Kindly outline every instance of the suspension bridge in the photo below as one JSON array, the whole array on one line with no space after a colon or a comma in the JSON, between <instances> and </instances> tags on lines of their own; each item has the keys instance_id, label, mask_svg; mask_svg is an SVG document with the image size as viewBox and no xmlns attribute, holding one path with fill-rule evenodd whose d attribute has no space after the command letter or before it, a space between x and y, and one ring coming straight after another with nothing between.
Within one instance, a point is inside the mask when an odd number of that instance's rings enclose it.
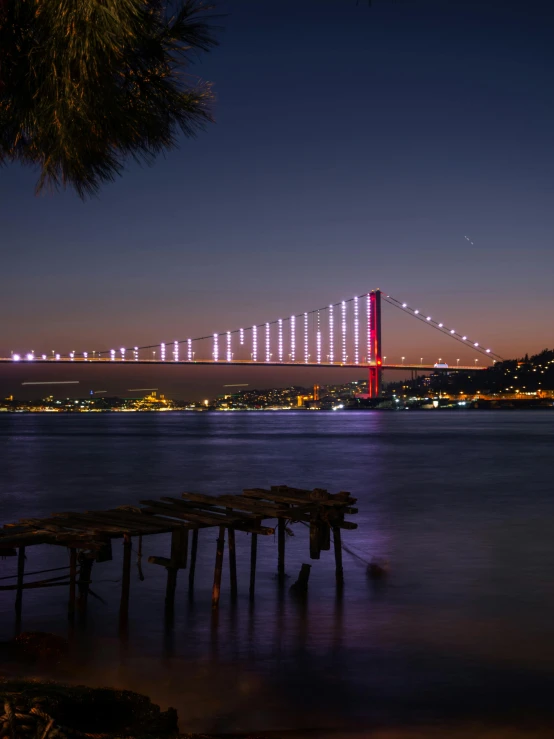
<instances>
[{"instance_id":1,"label":"suspension bridge","mask_svg":"<svg viewBox=\"0 0 554 739\"><path fill-rule=\"evenodd\" d=\"M490 349L455 329L435 320L432 316L379 290L372 291L310 311L258 324L199 337L176 340L143 346L121 347L117 349L71 351L65 354L53 351L49 354L41 354L31 351L19 353L13 351L10 357L0 358L0 363L70 363L83 364L98 363L120 365L139 364L228 365L287 366L316 368L325 367L356 369L366 368L369 374L368 393L370 397L380 397L382 370L482 371L486 366L435 363L431 364L387 364L382 352L382 304L385 302L441 333L483 355L492 363L503 359Z\"/></svg>"}]
</instances>

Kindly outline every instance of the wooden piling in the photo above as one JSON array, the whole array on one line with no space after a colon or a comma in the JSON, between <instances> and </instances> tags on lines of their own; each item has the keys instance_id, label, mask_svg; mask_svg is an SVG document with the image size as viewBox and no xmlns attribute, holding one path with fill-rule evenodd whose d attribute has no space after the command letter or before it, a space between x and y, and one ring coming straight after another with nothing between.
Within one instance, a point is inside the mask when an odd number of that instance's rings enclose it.
<instances>
[{"instance_id":1,"label":"wooden piling","mask_svg":"<svg viewBox=\"0 0 554 739\"><path fill-rule=\"evenodd\" d=\"M221 583L224 549L225 533L225 526L219 526L219 535L217 541L216 560L214 574L214 580L212 594L212 607L217 608L219 603Z\"/></svg>"},{"instance_id":2,"label":"wooden piling","mask_svg":"<svg viewBox=\"0 0 554 739\"><path fill-rule=\"evenodd\" d=\"M336 571L336 583L338 588L342 588L344 581L342 558L341 529L337 526L333 526L333 532L334 548Z\"/></svg>"},{"instance_id":3,"label":"wooden piling","mask_svg":"<svg viewBox=\"0 0 554 739\"><path fill-rule=\"evenodd\" d=\"M16 630L19 631L22 617L22 601L24 577L25 559L25 546L20 546L18 550L17 575L17 589L15 606L16 614Z\"/></svg>"},{"instance_id":4,"label":"wooden piling","mask_svg":"<svg viewBox=\"0 0 554 739\"><path fill-rule=\"evenodd\" d=\"M278 578L280 583L284 582L285 576L285 534L286 520L281 517L278 521Z\"/></svg>"},{"instance_id":5,"label":"wooden piling","mask_svg":"<svg viewBox=\"0 0 554 739\"><path fill-rule=\"evenodd\" d=\"M231 597L234 601L237 597L237 581L236 558L236 551L235 532L233 528L229 526L228 531L229 553L230 581Z\"/></svg>"},{"instance_id":6,"label":"wooden piling","mask_svg":"<svg viewBox=\"0 0 554 739\"><path fill-rule=\"evenodd\" d=\"M83 614L86 610L87 603L93 564L93 559L81 553L80 560L79 577L77 585L78 587L77 610Z\"/></svg>"},{"instance_id":7,"label":"wooden piling","mask_svg":"<svg viewBox=\"0 0 554 739\"><path fill-rule=\"evenodd\" d=\"M194 587L195 571L197 554L198 544L198 529L194 529L192 534L191 555L189 575L189 594L192 594Z\"/></svg>"},{"instance_id":8,"label":"wooden piling","mask_svg":"<svg viewBox=\"0 0 554 739\"><path fill-rule=\"evenodd\" d=\"M250 599L254 599L255 589L256 568L257 556L257 541L258 535L254 533L255 534L251 534L251 547L250 570L250 578L249 593Z\"/></svg>"},{"instance_id":9,"label":"wooden piling","mask_svg":"<svg viewBox=\"0 0 554 739\"><path fill-rule=\"evenodd\" d=\"M77 550L73 546L70 550L70 570L69 575L70 579L69 584L68 617L72 623L74 619L76 600L76 586L77 564Z\"/></svg>"},{"instance_id":10,"label":"wooden piling","mask_svg":"<svg viewBox=\"0 0 554 739\"><path fill-rule=\"evenodd\" d=\"M129 603L130 587L131 565L131 553L132 549L131 536L126 533L123 538L123 558L122 581L119 618L120 624L120 628L124 629L128 626Z\"/></svg>"}]
</instances>

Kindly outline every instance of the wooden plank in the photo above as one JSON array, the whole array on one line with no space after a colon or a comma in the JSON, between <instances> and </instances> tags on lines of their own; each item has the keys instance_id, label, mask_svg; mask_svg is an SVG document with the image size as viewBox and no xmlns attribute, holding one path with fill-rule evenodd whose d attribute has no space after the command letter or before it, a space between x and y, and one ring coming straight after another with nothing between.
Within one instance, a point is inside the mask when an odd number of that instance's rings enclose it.
<instances>
[{"instance_id":1,"label":"wooden plank","mask_svg":"<svg viewBox=\"0 0 554 739\"><path fill-rule=\"evenodd\" d=\"M212 608L217 608L219 604L221 585L225 535L225 526L219 526L219 536L217 540L216 557L214 572L214 580L212 592Z\"/></svg>"},{"instance_id":2,"label":"wooden plank","mask_svg":"<svg viewBox=\"0 0 554 739\"><path fill-rule=\"evenodd\" d=\"M185 512L190 511L194 513L216 516L234 520L255 520L257 516L254 516L248 512L244 512L240 510L231 512L227 506L218 508L211 507L204 509L201 504L194 503L170 497L162 497L161 500L169 502L173 504L177 510L181 510Z\"/></svg>"},{"instance_id":3,"label":"wooden plank","mask_svg":"<svg viewBox=\"0 0 554 739\"><path fill-rule=\"evenodd\" d=\"M230 522L220 515L216 517L213 516L209 517L203 514L198 514L190 512L178 512L171 504L165 503L157 503L154 501L141 501L143 504L148 506L147 511L155 515L170 516L179 520L191 523L190 529L199 525L211 527L212 526L218 526ZM250 524L245 524L240 519L232 522L236 530L250 532L254 531L261 535L274 535L274 528L262 526L256 527Z\"/></svg>"},{"instance_id":4,"label":"wooden plank","mask_svg":"<svg viewBox=\"0 0 554 739\"><path fill-rule=\"evenodd\" d=\"M155 534L156 533L168 533L169 527L165 522L154 519L146 514L135 514L117 510L105 511L87 511L87 515L92 515L103 520L116 522L122 524L127 524L138 531Z\"/></svg>"}]
</instances>

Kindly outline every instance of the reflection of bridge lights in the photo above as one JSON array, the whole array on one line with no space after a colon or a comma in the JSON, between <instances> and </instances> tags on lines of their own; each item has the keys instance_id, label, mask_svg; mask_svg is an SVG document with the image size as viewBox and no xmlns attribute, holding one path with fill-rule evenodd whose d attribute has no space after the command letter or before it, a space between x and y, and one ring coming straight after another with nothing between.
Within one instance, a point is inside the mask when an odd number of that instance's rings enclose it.
<instances>
[{"instance_id":1,"label":"reflection of bridge lights","mask_svg":"<svg viewBox=\"0 0 554 739\"><path fill-rule=\"evenodd\" d=\"M291 351L290 356L291 362L295 362L295 354L296 332L296 327L295 318L296 318L293 314L290 318L290 331Z\"/></svg>"},{"instance_id":2,"label":"reflection of bridge lights","mask_svg":"<svg viewBox=\"0 0 554 739\"><path fill-rule=\"evenodd\" d=\"M358 297L354 297L354 361L356 365L359 364L359 308Z\"/></svg>"},{"instance_id":3,"label":"reflection of bridge lights","mask_svg":"<svg viewBox=\"0 0 554 739\"><path fill-rule=\"evenodd\" d=\"M283 362L283 320L278 318L278 354L279 362Z\"/></svg>"},{"instance_id":4,"label":"reflection of bridge lights","mask_svg":"<svg viewBox=\"0 0 554 739\"><path fill-rule=\"evenodd\" d=\"M330 364L334 364L334 310L333 305L329 305L329 351L328 360Z\"/></svg>"},{"instance_id":5,"label":"reflection of bridge lights","mask_svg":"<svg viewBox=\"0 0 554 739\"><path fill-rule=\"evenodd\" d=\"M308 330L308 314L307 311L304 315L304 360L307 365L309 361L309 350L308 343L309 345Z\"/></svg>"},{"instance_id":6,"label":"reflection of bridge lights","mask_svg":"<svg viewBox=\"0 0 554 739\"><path fill-rule=\"evenodd\" d=\"M342 363L346 365L346 302L344 299L340 305L341 309L341 314L342 344Z\"/></svg>"}]
</instances>

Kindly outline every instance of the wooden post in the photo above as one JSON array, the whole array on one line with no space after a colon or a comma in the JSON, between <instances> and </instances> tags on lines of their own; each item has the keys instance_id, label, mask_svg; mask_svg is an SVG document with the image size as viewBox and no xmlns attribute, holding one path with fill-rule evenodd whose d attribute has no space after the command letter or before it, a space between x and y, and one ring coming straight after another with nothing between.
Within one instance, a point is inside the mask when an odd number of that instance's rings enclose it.
<instances>
[{"instance_id":1,"label":"wooden post","mask_svg":"<svg viewBox=\"0 0 554 739\"><path fill-rule=\"evenodd\" d=\"M68 613L68 618L73 623L74 619L76 600L76 585L77 563L77 550L73 546L70 550L70 570L69 574L70 578L69 592Z\"/></svg>"},{"instance_id":2,"label":"wooden post","mask_svg":"<svg viewBox=\"0 0 554 739\"><path fill-rule=\"evenodd\" d=\"M167 581L165 603L166 611L170 613L173 611L175 598L175 593L177 581L177 568L173 566L169 566L167 569Z\"/></svg>"},{"instance_id":3,"label":"wooden post","mask_svg":"<svg viewBox=\"0 0 554 739\"><path fill-rule=\"evenodd\" d=\"M235 531L231 526L228 529L229 555L230 577L231 597L234 601L237 597L237 583L236 560L236 552Z\"/></svg>"},{"instance_id":4,"label":"wooden post","mask_svg":"<svg viewBox=\"0 0 554 739\"><path fill-rule=\"evenodd\" d=\"M17 589L15 606L16 614L16 630L19 634L22 616L22 602L25 561L25 546L20 546L18 550L17 575Z\"/></svg>"},{"instance_id":5,"label":"wooden post","mask_svg":"<svg viewBox=\"0 0 554 739\"><path fill-rule=\"evenodd\" d=\"M336 571L336 583L338 588L342 588L344 581L342 558L341 529L337 526L333 526L333 532L334 548Z\"/></svg>"},{"instance_id":6,"label":"wooden post","mask_svg":"<svg viewBox=\"0 0 554 739\"><path fill-rule=\"evenodd\" d=\"M77 608L80 612L84 612L86 609L90 584L91 574L93 563L93 559L82 554L80 555L80 565L78 585L78 589Z\"/></svg>"},{"instance_id":7,"label":"wooden post","mask_svg":"<svg viewBox=\"0 0 554 739\"><path fill-rule=\"evenodd\" d=\"M286 520L281 517L278 521L278 578L280 583L284 582L285 576L285 532Z\"/></svg>"},{"instance_id":8,"label":"wooden post","mask_svg":"<svg viewBox=\"0 0 554 739\"><path fill-rule=\"evenodd\" d=\"M197 556L198 540L198 529L194 529L192 537L191 554L190 568L189 575L189 593L191 596L194 588L194 584L196 561Z\"/></svg>"},{"instance_id":9,"label":"wooden post","mask_svg":"<svg viewBox=\"0 0 554 739\"><path fill-rule=\"evenodd\" d=\"M250 599L254 599L255 587L256 568L257 554L257 541L258 535L254 533L251 536L251 550L250 573L250 582L249 591Z\"/></svg>"},{"instance_id":10,"label":"wooden post","mask_svg":"<svg viewBox=\"0 0 554 739\"><path fill-rule=\"evenodd\" d=\"M131 564L131 536L128 534L124 534L123 549L123 559L122 582L119 617L120 623L120 628L125 629L128 624L129 602L130 586Z\"/></svg>"},{"instance_id":11,"label":"wooden post","mask_svg":"<svg viewBox=\"0 0 554 739\"><path fill-rule=\"evenodd\" d=\"M225 533L225 526L219 526L219 536L217 540L216 560L214 574L214 580L212 594L212 607L217 608L219 603L221 583L224 549Z\"/></svg>"}]
</instances>

